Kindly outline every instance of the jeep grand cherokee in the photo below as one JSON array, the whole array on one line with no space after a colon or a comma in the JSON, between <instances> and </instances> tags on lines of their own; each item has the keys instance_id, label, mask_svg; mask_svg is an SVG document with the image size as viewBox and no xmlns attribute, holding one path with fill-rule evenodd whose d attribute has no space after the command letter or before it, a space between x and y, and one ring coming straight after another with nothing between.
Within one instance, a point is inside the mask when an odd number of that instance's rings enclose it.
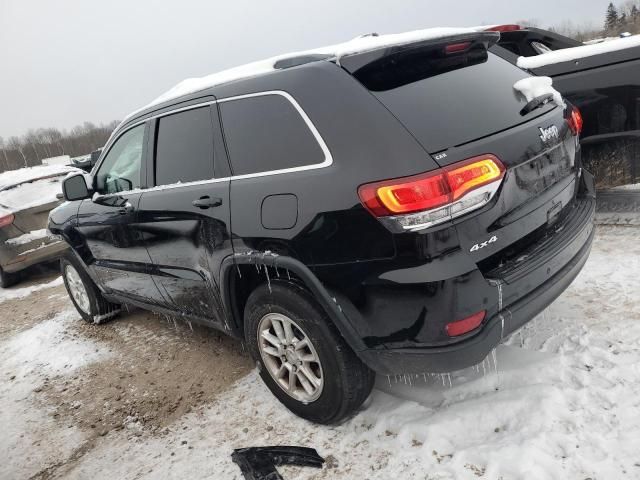
<instances>
[{"instance_id":1,"label":"jeep grand cherokee","mask_svg":"<svg viewBox=\"0 0 640 480\"><path fill-rule=\"evenodd\" d=\"M73 247L61 264L66 287L82 318L97 324L117 314L120 304L130 304L212 325L246 342L269 390L294 413L318 423L336 423L356 410L370 393L376 372L383 374L446 372L478 364L504 338L533 318L566 288L587 261L593 235L594 194L592 176L581 168L578 138L581 126L579 111L545 96L528 100L512 86L530 75L486 50L500 38L497 32L441 32L357 39L357 47L281 57L265 69L263 64L184 84L158 102L131 115L114 131L87 183L82 175L70 176L63 185L67 203L51 213L49 226Z\"/></svg>"}]
</instances>

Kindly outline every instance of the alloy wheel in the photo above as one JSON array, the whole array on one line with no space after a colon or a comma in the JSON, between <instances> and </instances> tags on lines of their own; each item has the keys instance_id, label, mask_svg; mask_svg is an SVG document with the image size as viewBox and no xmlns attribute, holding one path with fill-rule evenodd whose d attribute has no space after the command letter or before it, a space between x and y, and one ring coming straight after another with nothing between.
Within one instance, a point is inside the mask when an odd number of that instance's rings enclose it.
<instances>
[{"instance_id":1,"label":"alloy wheel","mask_svg":"<svg viewBox=\"0 0 640 480\"><path fill-rule=\"evenodd\" d=\"M267 371L282 390L295 399L304 403L309 403L318 399L321 395L324 383L322 367L317 353L309 338L296 322L287 316L280 313L270 313L263 316L258 325L258 342L260 354Z\"/></svg>"}]
</instances>

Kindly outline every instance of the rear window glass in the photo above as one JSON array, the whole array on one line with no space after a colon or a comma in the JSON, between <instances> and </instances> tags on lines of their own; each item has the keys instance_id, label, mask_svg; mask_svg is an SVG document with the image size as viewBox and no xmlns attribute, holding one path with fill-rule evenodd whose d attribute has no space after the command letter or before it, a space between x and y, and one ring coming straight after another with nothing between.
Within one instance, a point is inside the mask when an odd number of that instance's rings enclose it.
<instances>
[{"instance_id":1,"label":"rear window glass","mask_svg":"<svg viewBox=\"0 0 640 480\"><path fill-rule=\"evenodd\" d=\"M289 100L280 95L263 95L222 102L220 104L224 132L234 175L240 175L285 169L322 163L324 159L324 153L305 121Z\"/></svg>"},{"instance_id":2,"label":"rear window glass","mask_svg":"<svg viewBox=\"0 0 640 480\"><path fill-rule=\"evenodd\" d=\"M353 73L409 130L427 150L432 153L463 144L526 122L554 108L551 103L524 116L519 115L527 101L512 88L518 80L527 77L527 73L492 53L483 51L470 53L470 58L463 54L457 63L447 57L410 57L379 65L384 74L373 75L364 68Z\"/></svg>"},{"instance_id":3,"label":"rear window glass","mask_svg":"<svg viewBox=\"0 0 640 480\"><path fill-rule=\"evenodd\" d=\"M164 185L177 183L212 179L214 175L213 128L210 110L208 106L178 113L159 118L156 146L156 160L155 165L156 185Z\"/></svg>"}]
</instances>

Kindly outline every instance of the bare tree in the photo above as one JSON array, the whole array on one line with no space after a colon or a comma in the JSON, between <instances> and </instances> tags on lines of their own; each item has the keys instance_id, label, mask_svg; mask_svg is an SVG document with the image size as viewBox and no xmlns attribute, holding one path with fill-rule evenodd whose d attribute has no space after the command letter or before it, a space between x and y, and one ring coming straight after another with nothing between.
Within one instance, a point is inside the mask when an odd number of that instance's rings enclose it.
<instances>
[{"instance_id":1,"label":"bare tree","mask_svg":"<svg viewBox=\"0 0 640 480\"><path fill-rule=\"evenodd\" d=\"M9 170L9 162L6 149L5 150L5 145L4 138L0 136L0 150L2 151L4 159L4 169L2 170Z\"/></svg>"},{"instance_id":2,"label":"bare tree","mask_svg":"<svg viewBox=\"0 0 640 480\"><path fill-rule=\"evenodd\" d=\"M26 154L25 156L23 144L19 138L15 136L14 136L9 139L8 147L16 151L21 155L24 165L26 167L28 166L27 159Z\"/></svg>"}]
</instances>

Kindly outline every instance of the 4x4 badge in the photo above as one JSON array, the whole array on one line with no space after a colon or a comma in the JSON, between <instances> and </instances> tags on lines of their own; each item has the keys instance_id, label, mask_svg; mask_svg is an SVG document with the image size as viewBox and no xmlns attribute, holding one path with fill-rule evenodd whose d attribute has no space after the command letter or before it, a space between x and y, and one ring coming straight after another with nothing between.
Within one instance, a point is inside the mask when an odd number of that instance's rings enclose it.
<instances>
[{"instance_id":1,"label":"4x4 badge","mask_svg":"<svg viewBox=\"0 0 640 480\"><path fill-rule=\"evenodd\" d=\"M539 129L541 133L539 136L543 142L547 142L553 138L559 138L559 131L557 127L558 126L552 125L546 128L539 127Z\"/></svg>"},{"instance_id":2,"label":"4x4 badge","mask_svg":"<svg viewBox=\"0 0 640 480\"><path fill-rule=\"evenodd\" d=\"M492 236L489 240L476 244L471 247L470 252L474 252L483 248L487 246L492 243L496 242L498 240L497 236Z\"/></svg>"}]
</instances>

